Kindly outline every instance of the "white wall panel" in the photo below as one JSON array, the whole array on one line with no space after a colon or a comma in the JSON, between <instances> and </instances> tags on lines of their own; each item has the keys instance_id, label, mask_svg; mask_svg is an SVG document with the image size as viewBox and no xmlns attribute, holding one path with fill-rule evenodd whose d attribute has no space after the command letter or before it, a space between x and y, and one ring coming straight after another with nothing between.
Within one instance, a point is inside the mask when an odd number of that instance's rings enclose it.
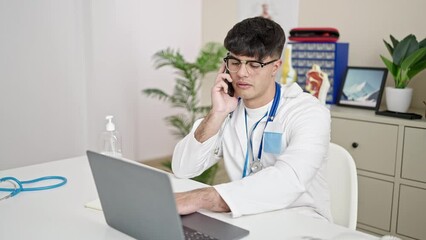
<instances>
[{"instance_id":1,"label":"white wall panel","mask_svg":"<svg viewBox=\"0 0 426 240\"><path fill-rule=\"evenodd\" d=\"M150 87L172 89L174 75L171 69L158 71L153 68L151 56L157 51L168 47L179 48L185 56L194 58L201 45L201 2L196 0L161 0L150 2L135 0L65 0L61 1L49 0L30 0L14 1L0 0L0 169L16 167L80 155L84 155L86 149L97 149L99 132L103 131L105 114L115 114L116 123L123 136L123 149L125 157L142 160L171 154L176 141L164 124L162 119L174 111L167 105L156 100L146 98L140 92L143 88Z\"/></svg>"}]
</instances>

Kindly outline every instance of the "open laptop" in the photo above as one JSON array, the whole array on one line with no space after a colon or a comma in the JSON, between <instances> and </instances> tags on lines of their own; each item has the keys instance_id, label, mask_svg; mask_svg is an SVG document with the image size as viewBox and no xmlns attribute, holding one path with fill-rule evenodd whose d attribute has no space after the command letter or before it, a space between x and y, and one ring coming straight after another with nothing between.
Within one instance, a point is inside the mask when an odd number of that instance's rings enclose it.
<instances>
[{"instance_id":1,"label":"open laptop","mask_svg":"<svg viewBox=\"0 0 426 240\"><path fill-rule=\"evenodd\" d=\"M192 214L181 217L177 212L173 190L168 174L155 169L133 161L111 157L87 150L87 154L94 179L106 221L110 226L137 239L171 239L176 240L191 239L185 236L194 234L206 237L194 239L239 239L249 234L249 231L207 216L199 213Z\"/></svg>"}]
</instances>

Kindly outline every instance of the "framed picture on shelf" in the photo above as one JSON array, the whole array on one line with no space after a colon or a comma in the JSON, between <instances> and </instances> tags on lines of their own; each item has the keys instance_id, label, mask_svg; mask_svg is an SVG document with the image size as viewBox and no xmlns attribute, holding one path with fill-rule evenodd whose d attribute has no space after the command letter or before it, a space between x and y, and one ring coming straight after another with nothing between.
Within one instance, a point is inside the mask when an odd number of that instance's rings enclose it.
<instances>
[{"instance_id":1,"label":"framed picture on shelf","mask_svg":"<svg viewBox=\"0 0 426 240\"><path fill-rule=\"evenodd\" d=\"M375 109L379 103L382 96L383 91L387 76L388 71L386 68L360 67L348 66L339 92L337 101L337 105L369 109Z\"/></svg>"}]
</instances>

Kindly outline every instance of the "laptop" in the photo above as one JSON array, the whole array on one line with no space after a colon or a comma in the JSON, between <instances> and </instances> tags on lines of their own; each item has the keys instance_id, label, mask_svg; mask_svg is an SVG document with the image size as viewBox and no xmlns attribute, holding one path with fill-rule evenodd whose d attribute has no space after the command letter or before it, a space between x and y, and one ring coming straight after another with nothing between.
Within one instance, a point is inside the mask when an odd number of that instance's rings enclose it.
<instances>
[{"instance_id":1,"label":"laptop","mask_svg":"<svg viewBox=\"0 0 426 240\"><path fill-rule=\"evenodd\" d=\"M197 239L239 239L248 235L249 231L207 216L200 213L194 213L189 215L181 216L177 212L174 195L170 179L168 174L148 166L132 161L126 159L116 158L91 151L87 151L87 155L94 179L105 218L108 225L120 231L137 239L171 239L175 240L192 239L184 236L188 234L192 234L204 236L204 238L194 238Z\"/></svg>"}]
</instances>

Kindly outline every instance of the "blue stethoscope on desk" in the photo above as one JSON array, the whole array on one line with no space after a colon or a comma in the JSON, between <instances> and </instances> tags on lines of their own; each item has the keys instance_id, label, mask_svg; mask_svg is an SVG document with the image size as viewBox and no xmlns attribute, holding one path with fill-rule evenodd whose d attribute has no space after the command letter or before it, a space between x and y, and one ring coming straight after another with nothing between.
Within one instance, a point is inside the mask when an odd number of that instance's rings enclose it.
<instances>
[{"instance_id":1,"label":"blue stethoscope on desk","mask_svg":"<svg viewBox=\"0 0 426 240\"><path fill-rule=\"evenodd\" d=\"M0 182L7 182L12 183L10 184L14 186L11 188L0 188L0 192L11 192L7 195L2 197L0 197L0 201L3 200L7 199L16 195L20 193L20 192L33 191L38 191L47 190L55 188L57 188L66 184L68 180L64 177L60 176L44 176L46 177L37 178L32 180L22 181L21 181L14 177L6 177L0 178ZM59 180L59 182L55 184L45 186L35 187L24 187L24 185L37 183L40 182L45 181L49 181L51 180Z\"/></svg>"},{"instance_id":2,"label":"blue stethoscope on desk","mask_svg":"<svg viewBox=\"0 0 426 240\"><path fill-rule=\"evenodd\" d=\"M259 152L258 150L257 160L252 160L249 165L249 151L252 151L253 147L252 146L252 136L254 131L259 123L267 116L268 116L266 123L263 130L264 132L268 123L274 120L278 106L280 101L281 93L281 86L277 83L274 84L276 89L272 105L268 115L267 111L264 116L254 124L254 125L249 137L247 126L247 114L245 111L245 122L247 138L248 138L246 154L243 172L242 177L246 177L249 173L256 173L263 169L263 164L262 166L261 160L263 145L263 133L260 143ZM250 171L248 174L248 167L250 164Z\"/></svg>"}]
</instances>

